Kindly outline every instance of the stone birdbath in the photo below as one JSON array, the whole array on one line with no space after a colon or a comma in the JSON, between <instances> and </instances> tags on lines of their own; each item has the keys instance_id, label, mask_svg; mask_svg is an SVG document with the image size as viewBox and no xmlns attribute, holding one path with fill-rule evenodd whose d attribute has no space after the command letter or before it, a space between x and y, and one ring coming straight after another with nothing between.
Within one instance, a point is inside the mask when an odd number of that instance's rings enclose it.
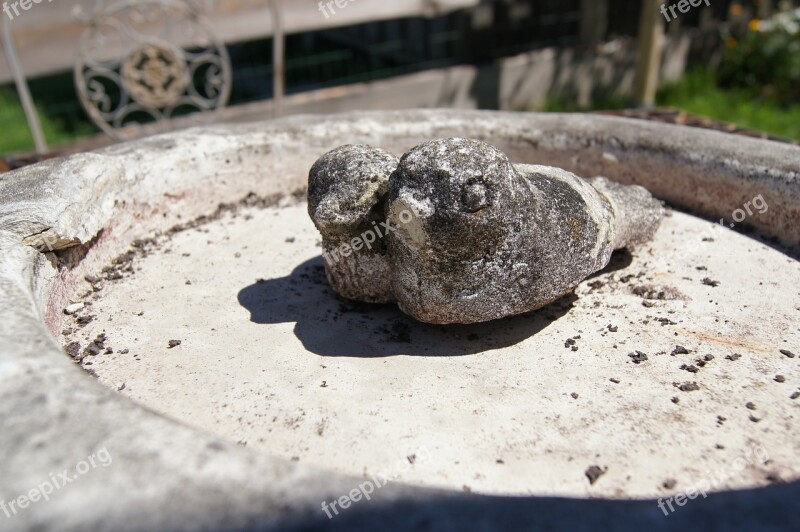
<instances>
[{"instance_id":1,"label":"stone birdbath","mask_svg":"<svg viewBox=\"0 0 800 532\"><path fill-rule=\"evenodd\" d=\"M691 128L601 116L452 111L407 111L295 117L258 124L207 127L166 134L32 166L0 177L0 392L3 423L0 432L0 528L12 530L359 529L369 527L416 530L591 529L599 523L615 528L798 529L800 517L788 510L800 494L800 418L800 147ZM308 171L320 156L342 144L366 144L398 156L424 141L448 137L476 138L499 148L513 163L556 166L586 179L601 175L616 183L641 185L666 205L666 214L652 239L613 253L609 265L580 282L571 293L538 310L482 323L438 325L418 322L390 303L361 303L337 295L326 278L321 237L307 213Z\"/></svg>"}]
</instances>

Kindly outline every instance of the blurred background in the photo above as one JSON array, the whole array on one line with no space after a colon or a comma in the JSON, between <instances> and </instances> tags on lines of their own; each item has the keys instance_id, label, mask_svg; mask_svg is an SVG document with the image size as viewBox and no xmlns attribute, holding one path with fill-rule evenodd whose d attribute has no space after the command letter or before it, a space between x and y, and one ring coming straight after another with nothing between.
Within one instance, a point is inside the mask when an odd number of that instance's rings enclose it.
<instances>
[{"instance_id":1,"label":"blurred background","mask_svg":"<svg viewBox=\"0 0 800 532\"><path fill-rule=\"evenodd\" d=\"M94 148L114 142L199 123L256 121L290 114L436 107L565 112L603 112L793 141L800 140L800 1L784 0L311 0L134 0L124 1L18 0L3 3L0 63L0 172L44 158Z\"/></svg>"}]
</instances>

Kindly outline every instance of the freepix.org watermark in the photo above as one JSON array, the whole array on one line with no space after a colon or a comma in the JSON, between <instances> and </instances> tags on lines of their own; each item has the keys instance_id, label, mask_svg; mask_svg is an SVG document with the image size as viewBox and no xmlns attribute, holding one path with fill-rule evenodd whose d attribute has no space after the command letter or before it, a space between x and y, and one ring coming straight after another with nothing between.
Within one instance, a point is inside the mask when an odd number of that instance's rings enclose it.
<instances>
[{"instance_id":1,"label":"freepix.org watermark","mask_svg":"<svg viewBox=\"0 0 800 532\"><path fill-rule=\"evenodd\" d=\"M330 502L324 501L321 504L322 511L326 514L329 519L339 515L340 511L344 511L353 504L363 499L370 500L376 488L381 488L398 477L401 471L406 470L412 465L416 463L423 463L429 461L431 458L428 448L422 447L418 453L400 459L394 468L394 474L379 473L372 476L370 480L363 482L346 494Z\"/></svg>"},{"instance_id":2,"label":"freepix.org watermark","mask_svg":"<svg viewBox=\"0 0 800 532\"><path fill-rule=\"evenodd\" d=\"M327 19L336 14L334 7L341 9L343 9L356 0L324 0L319 2L319 11L322 12L326 19Z\"/></svg>"},{"instance_id":3,"label":"freepix.org watermark","mask_svg":"<svg viewBox=\"0 0 800 532\"><path fill-rule=\"evenodd\" d=\"M27 11L31 9L36 4L44 2L46 0L16 0L11 2L3 2L3 10L10 20L14 20L14 18L20 16L20 10ZM52 2L52 0L47 0L48 4Z\"/></svg>"},{"instance_id":4,"label":"freepix.org watermark","mask_svg":"<svg viewBox=\"0 0 800 532\"><path fill-rule=\"evenodd\" d=\"M693 500L700 495L705 499L708 495L708 491L721 485L729 478L736 473L740 473L749 465L757 465L764 464L769 458L767 451L762 446L758 445L748 449L732 463L732 469L725 470L719 470L713 475L709 472L707 477L695 483L685 490L677 493L671 497L658 499L657 505L667 517L677 510L673 505L673 503L679 507L685 506L689 500Z\"/></svg>"},{"instance_id":5,"label":"freepix.org watermark","mask_svg":"<svg viewBox=\"0 0 800 532\"><path fill-rule=\"evenodd\" d=\"M667 22L670 22L679 16L675 13L676 8L683 14L687 13L693 7L697 7L704 3L705 5L710 7L710 3L709 0L681 0L675 4L669 5L668 7L664 4L660 5L660 9ZM672 15L671 19L668 12Z\"/></svg>"},{"instance_id":6,"label":"freepix.org watermark","mask_svg":"<svg viewBox=\"0 0 800 532\"><path fill-rule=\"evenodd\" d=\"M357 252L364 248L371 250L373 245L379 238L383 238L388 234L397 230L398 225L392 225L388 220L380 223L373 222L373 227L350 241L323 253L323 256L328 263L331 264L339 261L341 257L349 257L354 251ZM399 213L398 218L400 224L406 224L412 221L419 214L412 210L404 210Z\"/></svg>"},{"instance_id":7,"label":"freepix.org watermark","mask_svg":"<svg viewBox=\"0 0 800 532\"><path fill-rule=\"evenodd\" d=\"M27 508L31 504L41 500L48 501L51 494L76 480L99 466L106 467L111 464L112 458L106 447L80 461L75 465L73 474L69 469L65 469L60 473L56 474L50 473L50 478L27 492L8 502L0 499L0 511L8 518Z\"/></svg>"},{"instance_id":8,"label":"freepix.org watermark","mask_svg":"<svg viewBox=\"0 0 800 532\"><path fill-rule=\"evenodd\" d=\"M769 208L768 204L761 194L743 204L742 207L735 209L731 214L732 222L728 223L724 218L720 218L717 223L709 227L700 235L700 239L681 247L680 256L684 258L693 253L699 253L702 247L708 242L713 241L720 226L732 228L736 227L736 223L741 223L751 216L757 214L762 215L768 212Z\"/></svg>"},{"instance_id":9,"label":"freepix.org watermark","mask_svg":"<svg viewBox=\"0 0 800 532\"><path fill-rule=\"evenodd\" d=\"M758 214L764 214L768 211L769 206L760 193L750 201L746 202L742 207L734 210L731 215L732 218L735 223L730 223L729 227L733 228L735 224L743 222L748 216L752 216L754 214L751 207L755 208ZM720 218L719 225L725 225L725 220Z\"/></svg>"}]
</instances>

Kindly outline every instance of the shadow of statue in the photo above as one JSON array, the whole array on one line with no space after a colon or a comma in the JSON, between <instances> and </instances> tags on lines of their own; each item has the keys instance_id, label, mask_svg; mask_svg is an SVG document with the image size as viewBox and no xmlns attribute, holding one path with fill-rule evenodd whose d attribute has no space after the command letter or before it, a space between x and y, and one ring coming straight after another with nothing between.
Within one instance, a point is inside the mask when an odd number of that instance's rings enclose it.
<instances>
[{"instance_id":1,"label":"shadow of statue","mask_svg":"<svg viewBox=\"0 0 800 532\"><path fill-rule=\"evenodd\" d=\"M465 325L432 325L419 322L405 315L393 304L367 304L343 299L333 292L326 279L322 257L317 257L300 264L289 276L259 281L242 289L238 295L238 302L250 312L252 322L262 324L296 322L294 333L308 351L324 356L381 357L401 355L414 356L455 356L468 355L514 345L538 333L560 317L569 312L577 298L572 293L537 311L484 323Z\"/></svg>"}]
</instances>

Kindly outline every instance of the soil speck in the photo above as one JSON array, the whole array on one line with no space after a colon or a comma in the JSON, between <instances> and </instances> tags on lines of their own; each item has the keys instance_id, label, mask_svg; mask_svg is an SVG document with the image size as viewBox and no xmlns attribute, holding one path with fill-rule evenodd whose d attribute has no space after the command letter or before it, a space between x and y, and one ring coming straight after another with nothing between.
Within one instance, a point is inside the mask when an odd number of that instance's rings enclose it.
<instances>
[{"instance_id":1,"label":"soil speck","mask_svg":"<svg viewBox=\"0 0 800 532\"><path fill-rule=\"evenodd\" d=\"M596 465L592 465L586 469L585 474L589 481L591 486L603 475L607 472L607 468L602 468Z\"/></svg>"},{"instance_id":2,"label":"soil speck","mask_svg":"<svg viewBox=\"0 0 800 532\"><path fill-rule=\"evenodd\" d=\"M81 346L79 342L75 341L65 346L65 352L73 359L79 360L83 357L80 357L80 350Z\"/></svg>"},{"instance_id":3,"label":"soil speck","mask_svg":"<svg viewBox=\"0 0 800 532\"><path fill-rule=\"evenodd\" d=\"M628 357L630 357L633 363L638 365L640 363L648 360L648 358L646 354L640 351L636 351L628 354Z\"/></svg>"},{"instance_id":4,"label":"soil speck","mask_svg":"<svg viewBox=\"0 0 800 532\"><path fill-rule=\"evenodd\" d=\"M680 391L687 392L696 391L700 389L699 385L695 382L686 382L682 383L674 383L674 386L677 387Z\"/></svg>"}]
</instances>

